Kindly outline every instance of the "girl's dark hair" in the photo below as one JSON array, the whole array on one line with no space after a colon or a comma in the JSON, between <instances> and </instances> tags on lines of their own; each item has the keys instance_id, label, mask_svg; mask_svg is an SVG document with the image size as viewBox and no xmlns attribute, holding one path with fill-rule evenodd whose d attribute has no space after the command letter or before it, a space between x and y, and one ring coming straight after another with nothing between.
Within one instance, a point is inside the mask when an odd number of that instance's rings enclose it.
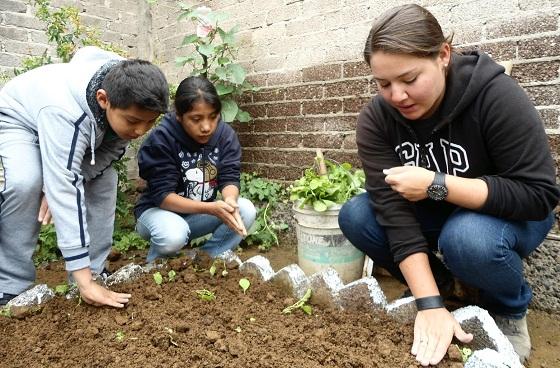
<instances>
[{"instance_id":1,"label":"girl's dark hair","mask_svg":"<svg viewBox=\"0 0 560 368\"><path fill-rule=\"evenodd\" d=\"M169 99L169 91L168 84L164 75L158 67L147 61L138 59L129 59L120 62L112 67L103 80L101 86L107 93L108 99L112 107L125 109L133 105L149 110L161 113L166 113Z\"/></svg>"},{"instance_id":2,"label":"girl's dark hair","mask_svg":"<svg viewBox=\"0 0 560 368\"><path fill-rule=\"evenodd\" d=\"M442 43L448 43L451 47L452 36L444 37L441 27L435 17L427 9L415 4L409 4L396 7L390 9L374 21L366 42L364 50L364 59L369 66L371 55L377 51L382 51L387 53L402 54L408 54L420 57L434 58L439 54Z\"/></svg>"},{"instance_id":3,"label":"girl's dark hair","mask_svg":"<svg viewBox=\"0 0 560 368\"><path fill-rule=\"evenodd\" d=\"M213 84L206 78L198 76L193 76L185 79L178 86L174 103L176 112L178 115L182 115L192 110L193 106L196 102L203 101L213 107L217 113L221 112L221 108L222 106L216 90Z\"/></svg>"}]
</instances>

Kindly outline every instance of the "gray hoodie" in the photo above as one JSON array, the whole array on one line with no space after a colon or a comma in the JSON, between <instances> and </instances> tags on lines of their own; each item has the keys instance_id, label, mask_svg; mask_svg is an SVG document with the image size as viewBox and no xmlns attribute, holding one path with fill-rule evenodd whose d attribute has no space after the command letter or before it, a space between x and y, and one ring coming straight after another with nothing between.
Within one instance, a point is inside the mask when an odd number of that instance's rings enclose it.
<instances>
[{"instance_id":1,"label":"gray hoodie","mask_svg":"<svg viewBox=\"0 0 560 368\"><path fill-rule=\"evenodd\" d=\"M100 73L124 58L91 46L80 49L69 63L51 64L29 71L10 80L0 92L0 120L24 127L39 137L43 176L43 186L56 227L59 248L66 261L66 270L72 271L87 267L90 263L88 250L89 242L83 182L96 177L123 155L128 141L115 137L104 137L108 129L104 116L95 100L87 101L88 94L94 94L100 78Z\"/></svg>"}]
</instances>

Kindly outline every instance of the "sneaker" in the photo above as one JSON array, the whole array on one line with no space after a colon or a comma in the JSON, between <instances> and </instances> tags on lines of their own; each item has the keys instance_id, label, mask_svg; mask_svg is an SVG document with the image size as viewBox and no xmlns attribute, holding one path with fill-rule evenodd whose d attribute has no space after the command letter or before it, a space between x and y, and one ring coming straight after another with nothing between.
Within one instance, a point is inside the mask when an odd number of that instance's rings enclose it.
<instances>
[{"instance_id":1,"label":"sneaker","mask_svg":"<svg viewBox=\"0 0 560 368\"><path fill-rule=\"evenodd\" d=\"M494 318L497 325L511 343L515 351L519 356L520 361L523 365L529 356L531 351L531 343L528 331L526 316L521 319L514 319L496 315Z\"/></svg>"},{"instance_id":2,"label":"sneaker","mask_svg":"<svg viewBox=\"0 0 560 368\"><path fill-rule=\"evenodd\" d=\"M5 305L10 301L18 295L13 294L3 293L2 292L2 296L0 299L0 306L4 306Z\"/></svg>"}]
</instances>

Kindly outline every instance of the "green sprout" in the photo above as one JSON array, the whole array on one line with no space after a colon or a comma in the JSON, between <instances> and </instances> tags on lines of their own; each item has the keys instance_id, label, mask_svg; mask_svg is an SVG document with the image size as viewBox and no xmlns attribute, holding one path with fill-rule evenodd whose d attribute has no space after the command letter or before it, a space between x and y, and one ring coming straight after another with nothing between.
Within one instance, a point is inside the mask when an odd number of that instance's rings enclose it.
<instances>
[{"instance_id":1,"label":"green sprout","mask_svg":"<svg viewBox=\"0 0 560 368\"><path fill-rule=\"evenodd\" d=\"M9 306L5 306L1 308L0 309L0 316L4 317L11 318L11 311Z\"/></svg>"},{"instance_id":2,"label":"green sprout","mask_svg":"<svg viewBox=\"0 0 560 368\"><path fill-rule=\"evenodd\" d=\"M202 300L207 301L214 301L216 298L215 293L206 289L202 289L200 290L196 290L194 291L198 297Z\"/></svg>"},{"instance_id":3,"label":"green sprout","mask_svg":"<svg viewBox=\"0 0 560 368\"><path fill-rule=\"evenodd\" d=\"M168 278L169 282L171 282L175 281L176 276L176 272L174 270L170 270L168 273Z\"/></svg>"},{"instance_id":4,"label":"green sprout","mask_svg":"<svg viewBox=\"0 0 560 368\"><path fill-rule=\"evenodd\" d=\"M54 290L56 294L61 295L66 295L70 289L70 286L66 284L59 284L61 285L57 285Z\"/></svg>"},{"instance_id":5,"label":"green sprout","mask_svg":"<svg viewBox=\"0 0 560 368\"><path fill-rule=\"evenodd\" d=\"M295 303L292 305L287 307L283 310L282 311L283 314L291 314L294 310L301 309L305 313L309 315L313 314L312 313L312 308L311 306L307 304L312 294L312 289L308 288L304 296Z\"/></svg>"},{"instance_id":6,"label":"green sprout","mask_svg":"<svg viewBox=\"0 0 560 368\"><path fill-rule=\"evenodd\" d=\"M456 345L460 352L463 363L467 363L466 362L473 353L473 352L470 348L466 347L460 347Z\"/></svg>"},{"instance_id":7,"label":"green sprout","mask_svg":"<svg viewBox=\"0 0 560 368\"><path fill-rule=\"evenodd\" d=\"M251 284L249 280L245 278L243 278L239 280L239 284L242 289L245 294Z\"/></svg>"},{"instance_id":8,"label":"green sprout","mask_svg":"<svg viewBox=\"0 0 560 368\"><path fill-rule=\"evenodd\" d=\"M122 342L124 340L125 336L124 332L121 331L117 331L119 332L116 332L115 336L115 340L119 342Z\"/></svg>"},{"instance_id":9,"label":"green sprout","mask_svg":"<svg viewBox=\"0 0 560 368\"><path fill-rule=\"evenodd\" d=\"M157 285L161 285L163 282L163 277L160 272L157 272L153 274L153 278L155 282Z\"/></svg>"}]
</instances>

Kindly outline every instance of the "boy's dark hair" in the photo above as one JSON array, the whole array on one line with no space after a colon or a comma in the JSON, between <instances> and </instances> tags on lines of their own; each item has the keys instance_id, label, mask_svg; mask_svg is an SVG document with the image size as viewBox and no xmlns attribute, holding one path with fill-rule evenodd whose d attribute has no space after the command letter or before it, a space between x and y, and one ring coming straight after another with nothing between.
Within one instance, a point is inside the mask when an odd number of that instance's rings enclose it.
<instances>
[{"instance_id":1,"label":"boy's dark hair","mask_svg":"<svg viewBox=\"0 0 560 368\"><path fill-rule=\"evenodd\" d=\"M448 43L451 47L452 36L444 37L441 27L436 18L427 9L415 4L409 4L391 8L374 21L366 42L364 50L364 59L369 66L371 56L374 52L379 51L396 54L407 54L422 57L435 58L439 53L443 43Z\"/></svg>"},{"instance_id":2,"label":"boy's dark hair","mask_svg":"<svg viewBox=\"0 0 560 368\"><path fill-rule=\"evenodd\" d=\"M193 76L185 79L178 86L175 99L175 110L178 115L182 115L192 110L195 103L201 101L201 100L213 107L216 112L221 112L222 105L214 85L206 78L198 76Z\"/></svg>"},{"instance_id":3,"label":"boy's dark hair","mask_svg":"<svg viewBox=\"0 0 560 368\"><path fill-rule=\"evenodd\" d=\"M164 113L168 110L169 92L168 84L164 75L158 67L147 61L138 59L129 59L118 63L112 67L105 77L100 87L107 92L107 97L112 107L121 109L125 109L133 105L156 112Z\"/></svg>"}]
</instances>

